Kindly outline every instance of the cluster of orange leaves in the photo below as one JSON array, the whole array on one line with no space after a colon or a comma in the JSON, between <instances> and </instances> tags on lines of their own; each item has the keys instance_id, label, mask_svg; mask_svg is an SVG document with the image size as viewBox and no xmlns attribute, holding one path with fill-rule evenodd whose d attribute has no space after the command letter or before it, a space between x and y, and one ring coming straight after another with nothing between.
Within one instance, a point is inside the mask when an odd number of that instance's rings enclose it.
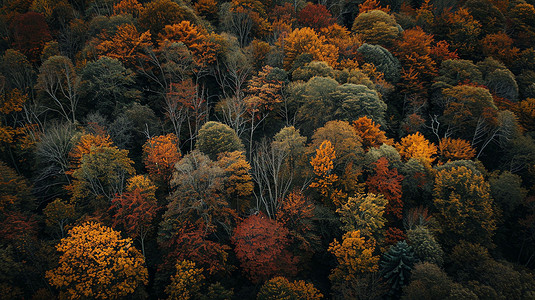
<instances>
[{"instance_id":1,"label":"cluster of orange leaves","mask_svg":"<svg viewBox=\"0 0 535 300\"><path fill-rule=\"evenodd\" d=\"M63 239L56 247L61 254L58 267L47 272L46 277L51 285L61 290L67 298L76 299L83 298L106 299L126 296L133 293L137 287L148 283L148 272L142 255L132 244L131 239L121 239L120 233L97 223L89 222L72 228L69 232L69 236Z\"/></svg>"},{"instance_id":2,"label":"cluster of orange leaves","mask_svg":"<svg viewBox=\"0 0 535 300\"><path fill-rule=\"evenodd\" d=\"M143 145L144 161L143 159L146 168L152 178L156 181L168 182L170 180L175 163L180 159L180 151L178 147L178 139L174 133L165 135L152 137Z\"/></svg>"}]
</instances>

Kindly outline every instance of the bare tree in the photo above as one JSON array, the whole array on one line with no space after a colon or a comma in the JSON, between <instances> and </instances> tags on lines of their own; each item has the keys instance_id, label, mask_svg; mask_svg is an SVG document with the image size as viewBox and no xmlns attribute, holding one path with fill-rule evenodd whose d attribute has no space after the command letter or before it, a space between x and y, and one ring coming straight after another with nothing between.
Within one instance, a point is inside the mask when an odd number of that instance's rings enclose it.
<instances>
[{"instance_id":1,"label":"bare tree","mask_svg":"<svg viewBox=\"0 0 535 300\"><path fill-rule=\"evenodd\" d=\"M81 79L77 75L70 59L64 56L53 56L44 62L40 69L40 73L38 79L37 88L46 92L51 98L55 104L55 108L49 108L59 113L67 120L75 123L77 119L75 115L79 99L79 94Z\"/></svg>"},{"instance_id":2,"label":"bare tree","mask_svg":"<svg viewBox=\"0 0 535 300\"><path fill-rule=\"evenodd\" d=\"M289 191L294 177L284 171L284 164L289 152L282 148L274 147L267 140L262 141L252 159L253 165L253 177L258 186L258 190L254 193L256 200L257 210L263 209L271 219L275 216L282 203L281 201L285 198Z\"/></svg>"}]
</instances>

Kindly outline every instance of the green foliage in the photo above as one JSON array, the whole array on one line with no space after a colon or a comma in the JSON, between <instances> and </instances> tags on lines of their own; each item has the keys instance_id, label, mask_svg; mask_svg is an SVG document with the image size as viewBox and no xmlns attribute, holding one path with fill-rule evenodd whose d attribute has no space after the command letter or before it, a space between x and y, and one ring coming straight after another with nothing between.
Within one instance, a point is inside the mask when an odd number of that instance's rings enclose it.
<instances>
[{"instance_id":1,"label":"green foliage","mask_svg":"<svg viewBox=\"0 0 535 300\"><path fill-rule=\"evenodd\" d=\"M396 58L386 49L378 45L372 45L365 43L358 49L359 53L364 56L364 61L374 64L378 71L382 72L388 82L394 83L398 81L400 76L401 65L397 58Z\"/></svg>"},{"instance_id":2,"label":"green foliage","mask_svg":"<svg viewBox=\"0 0 535 300\"><path fill-rule=\"evenodd\" d=\"M234 130L227 125L217 122L210 121L203 125L199 131L196 147L198 150L207 155L210 159L215 160L218 154L224 152L241 151L245 151L243 144Z\"/></svg>"},{"instance_id":3,"label":"green foliage","mask_svg":"<svg viewBox=\"0 0 535 300\"><path fill-rule=\"evenodd\" d=\"M435 239L431 232L426 228L422 226L417 226L415 229L407 231L407 242L412 248L417 259L422 262L428 262L440 266L442 266L444 259L443 260L444 253L439 243Z\"/></svg>"},{"instance_id":4,"label":"green foliage","mask_svg":"<svg viewBox=\"0 0 535 300\"><path fill-rule=\"evenodd\" d=\"M139 96L139 92L132 88L135 82L132 70L127 70L119 60L103 56L96 61L87 64L81 73L83 81L81 91L88 107L84 109L95 109L104 116L110 117L123 110L125 105Z\"/></svg>"},{"instance_id":5,"label":"green foliage","mask_svg":"<svg viewBox=\"0 0 535 300\"><path fill-rule=\"evenodd\" d=\"M337 211L340 215L340 219L344 225L341 228L347 232L358 230L364 235L368 237L373 237L377 240L381 240L383 236L386 219L383 215L387 201L384 196L379 194L377 195L369 193L370 194L357 194L356 197L349 197L347 203L342 205Z\"/></svg>"},{"instance_id":6,"label":"green foliage","mask_svg":"<svg viewBox=\"0 0 535 300\"><path fill-rule=\"evenodd\" d=\"M412 249L405 241L401 241L391 247L388 252L383 255L380 271L383 276L388 282L390 288L389 295L395 296L399 294L404 285L408 284L411 271L416 261Z\"/></svg>"},{"instance_id":7,"label":"green foliage","mask_svg":"<svg viewBox=\"0 0 535 300\"><path fill-rule=\"evenodd\" d=\"M452 290L454 282L448 275L435 264L428 262L421 263L417 263L411 273L411 280L410 284L403 288L403 300L415 300L438 299L451 299L450 294Z\"/></svg>"},{"instance_id":8,"label":"green foliage","mask_svg":"<svg viewBox=\"0 0 535 300\"><path fill-rule=\"evenodd\" d=\"M362 13L357 16L353 24L352 31L359 34L363 37L364 41L370 44L381 45L381 46L390 47L395 39L400 35L401 29L396 22L394 17L380 10L374 10Z\"/></svg>"},{"instance_id":9,"label":"green foliage","mask_svg":"<svg viewBox=\"0 0 535 300\"><path fill-rule=\"evenodd\" d=\"M489 179L490 190L492 198L501 209L506 216L510 216L519 206L527 195L527 190L522 187L522 181L521 177L508 171L505 171L500 174L493 176Z\"/></svg>"},{"instance_id":10,"label":"green foliage","mask_svg":"<svg viewBox=\"0 0 535 300\"><path fill-rule=\"evenodd\" d=\"M442 229L440 237L441 241L447 246L453 246L459 239L487 245L491 244L494 231L496 228L496 214L494 211L489 185L482 176L475 173L465 167L461 166L446 170L439 171L436 176L433 197L434 206L437 212L435 215L441 225Z\"/></svg>"}]
</instances>

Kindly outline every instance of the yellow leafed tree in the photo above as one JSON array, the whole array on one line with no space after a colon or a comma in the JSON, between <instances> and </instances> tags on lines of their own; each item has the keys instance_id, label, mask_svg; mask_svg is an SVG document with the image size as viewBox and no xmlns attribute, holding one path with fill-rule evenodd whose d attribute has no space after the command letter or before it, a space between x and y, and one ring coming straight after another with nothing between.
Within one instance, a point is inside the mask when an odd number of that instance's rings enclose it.
<instances>
[{"instance_id":1,"label":"yellow leafed tree","mask_svg":"<svg viewBox=\"0 0 535 300\"><path fill-rule=\"evenodd\" d=\"M63 239L56 247L58 251L62 253L60 257L58 267L47 272L46 277L51 285L59 289L64 297L70 299L118 299L134 293L137 288L148 283L148 273L143 256L132 244L131 239L121 239L120 233L97 223L89 222L71 229L68 237Z\"/></svg>"},{"instance_id":2,"label":"yellow leafed tree","mask_svg":"<svg viewBox=\"0 0 535 300\"><path fill-rule=\"evenodd\" d=\"M342 199L346 197L343 192L333 187L333 184L338 180L338 176L335 174L331 174L334 167L333 161L336 157L334 148L329 140L324 140L321 144L317 150L316 148L316 156L312 158L311 163L314 173L317 177L315 181L310 184L310 187L317 190L325 201L331 200L336 206L342 205Z\"/></svg>"}]
</instances>

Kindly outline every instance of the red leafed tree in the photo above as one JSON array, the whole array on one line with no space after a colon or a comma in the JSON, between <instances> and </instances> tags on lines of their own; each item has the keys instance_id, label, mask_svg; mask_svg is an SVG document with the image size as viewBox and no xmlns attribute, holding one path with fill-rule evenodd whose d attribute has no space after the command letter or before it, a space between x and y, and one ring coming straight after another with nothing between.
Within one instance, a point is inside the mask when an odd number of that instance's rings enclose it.
<instances>
[{"instance_id":1,"label":"red leafed tree","mask_svg":"<svg viewBox=\"0 0 535 300\"><path fill-rule=\"evenodd\" d=\"M117 212L113 215L113 226L115 227L119 225L123 227L129 236L139 238L141 243L143 256L145 256L145 246L144 242L146 237L152 226L152 222L158 211L158 205L153 193L147 193L139 188L135 188L133 191L124 193L118 196L113 199L111 209Z\"/></svg>"},{"instance_id":2,"label":"red leafed tree","mask_svg":"<svg viewBox=\"0 0 535 300\"><path fill-rule=\"evenodd\" d=\"M276 220L288 228L295 247L294 253L298 253L299 258L301 262L307 259L311 259L314 250L314 246L318 244L320 239L315 233L312 221L314 214L315 205L304 196L302 192L298 190L295 190L289 193L283 202L281 208L277 211Z\"/></svg>"},{"instance_id":3,"label":"red leafed tree","mask_svg":"<svg viewBox=\"0 0 535 300\"><path fill-rule=\"evenodd\" d=\"M193 147L193 142L208 113L208 108L207 103L197 85L189 78L180 82L170 84L169 90L165 98L165 108L166 116L172 124L176 135L180 140L182 132L182 128L186 122L186 124L191 145L189 146Z\"/></svg>"},{"instance_id":4,"label":"red leafed tree","mask_svg":"<svg viewBox=\"0 0 535 300\"><path fill-rule=\"evenodd\" d=\"M403 203L401 199L402 193L402 186L401 184L404 177L398 173L396 168L389 169L389 162L385 157L381 157L375 164L374 175L368 177L366 183L368 187L368 191L372 193L378 193L384 195L387 200L388 198L388 203L385 209L386 214L397 219L402 219Z\"/></svg>"},{"instance_id":5,"label":"red leafed tree","mask_svg":"<svg viewBox=\"0 0 535 300\"><path fill-rule=\"evenodd\" d=\"M298 22L303 26L312 28L316 30L326 27L330 25L334 24L334 19L328 9L324 5L308 3L298 14Z\"/></svg>"},{"instance_id":6,"label":"red leafed tree","mask_svg":"<svg viewBox=\"0 0 535 300\"><path fill-rule=\"evenodd\" d=\"M39 60L42 51L45 44L52 39L48 26L43 15L35 12L27 12L27 13L19 15L13 18L11 25L11 29L13 33L13 46L27 56L29 60L35 63Z\"/></svg>"},{"instance_id":7,"label":"red leafed tree","mask_svg":"<svg viewBox=\"0 0 535 300\"><path fill-rule=\"evenodd\" d=\"M295 275L296 270L295 263L295 259L287 249L290 242L288 237L289 231L276 221L270 219L260 212L259 214L250 216L238 225L232 237L232 241L235 246L235 252L248 278L255 283L263 281L278 275Z\"/></svg>"},{"instance_id":8,"label":"red leafed tree","mask_svg":"<svg viewBox=\"0 0 535 300\"><path fill-rule=\"evenodd\" d=\"M30 239L37 239L37 223L33 216L29 216L19 212L9 212L6 216L4 220L0 224L0 240L8 241L10 243L24 244Z\"/></svg>"},{"instance_id":9,"label":"red leafed tree","mask_svg":"<svg viewBox=\"0 0 535 300\"><path fill-rule=\"evenodd\" d=\"M386 230L385 237L385 245L394 245L399 241L405 240L406 238L406 234L400 229L396 227L390 227Z\"/></svg>"},{"instance_id":10,"label":"red leafed tree","mask_svg":"<svg viewBox=\"0 0 535 300\"><path fill-rule=\"evenodd\" d=\"M166 270L173 270L177 261L190 260L196 263L197 266L201 267L210 274L218 273L226 270L229 247L220 243L209 240L207 232L202 225L193 225L190 223L186 222L180 225L178 231L174 234L170 240L161 243L162 249L172 249L164 258L164 262L159 268Z\"/></svg>"}]
</instances>

